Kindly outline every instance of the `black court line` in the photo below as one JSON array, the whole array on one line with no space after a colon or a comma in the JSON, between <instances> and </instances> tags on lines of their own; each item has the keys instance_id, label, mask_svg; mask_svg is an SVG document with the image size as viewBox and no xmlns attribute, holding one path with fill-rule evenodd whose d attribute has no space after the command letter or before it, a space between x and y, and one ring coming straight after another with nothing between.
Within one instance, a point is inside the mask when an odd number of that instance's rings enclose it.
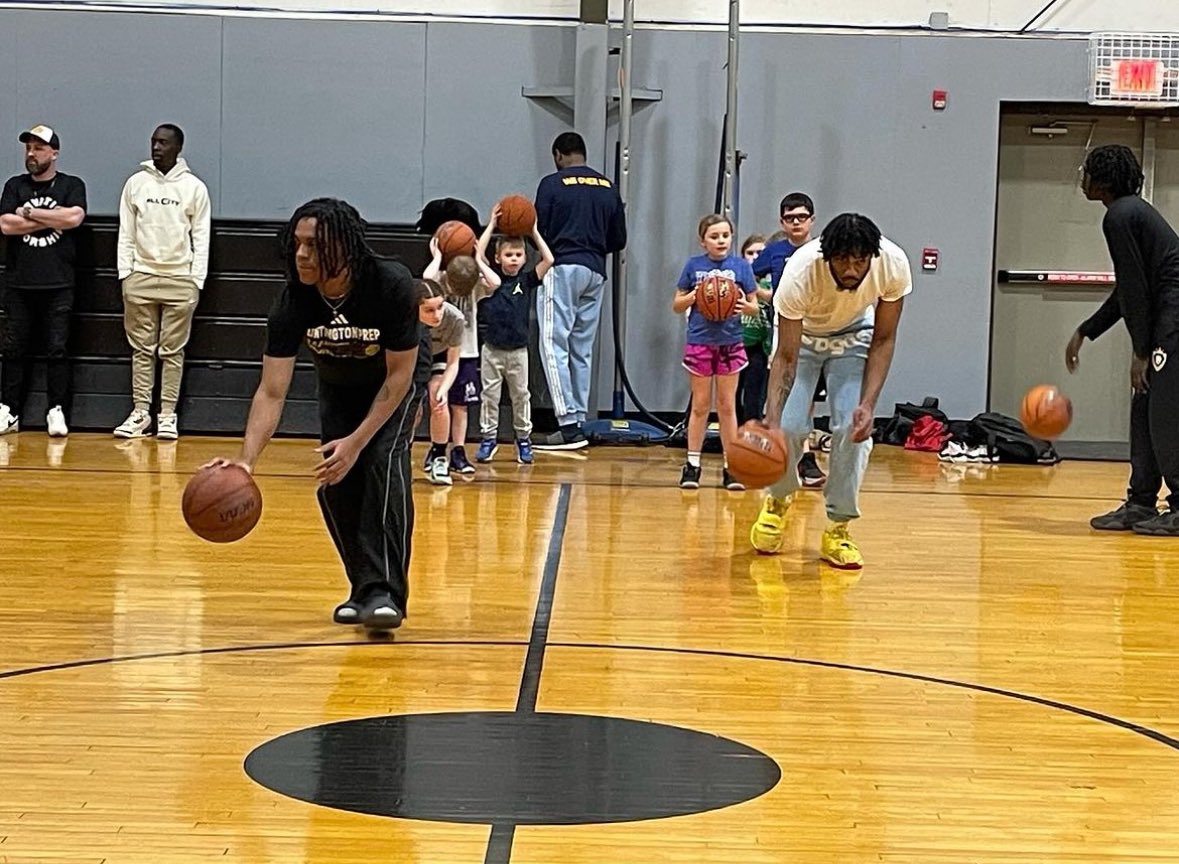
<instances>
[{"instance_id":1,"label":"black court line","mask_svg":"<svg viewBox=\"0 0 1179 864\"><path fill-rule=\"evenodd\" d=\"M1004 492L969 492L953 489L938 490L874 488L870 485L860 490L864 493L882 495L954 497L959 498L983 498L1040 501L1067 501L1110 502L1119 500L1116 496L1102 495L1045 495ZM627 482L557 479L531 479L519 476L506 477L481 477L478 482L499 485L552 487L565 485L590 488L635 489L653 489L680 491L673 482ZM54 468L34 466L10 466L0 470L0 476L6 471L32 473L60 474L64 473L175 476L189 476L183 471L140 471L106 468ZM259 472L254 475L259 479L310 480L313 475L280 472L274 473ZM413 477L413 487L436 488L425 477ZM460 483L472 481L457 481L454 487L461 488ZM746 490L754 493L760 490ZM716 491L726 491L718 487Z\"/></svg>"},{"instance_id":2,"label":"black court line","mask_svg":"<svg viewBox=\"0 0 1179 864\"><path fill-rule=\"evenodd\" d=\"M20 677L37 673L59 671L137 661L178 658L182 657L334 647L392 647L396 645L404 646L479 647L517 647L527 644L519 640L428 640L398 640L394 642L359 642L355 640L294 642L286 643L264 643L236 646L155 652L131 655L119 655L102 658L95 658L0 671L0 680Z\"/></svg>"},{"instance_id":3,"label":"black court line","mask_svg":"<svg viewBox=\"0 0 1179 864\"><path fill-rule=\"evenodd\" d=\"M535 711L551 616L553 599L568 515L571 485L564 482L560 490L543 571L543 575L534 616L516 709L516 713L531 713Z\"/></svg>"},{"instance_id":4,"label":"black court line","mask_svg":"<svg viewBox=\"0 0 1179 864\"><path fill-rule=\"evenodd\" d=\"M548 637L554 595L568 515L572 484L562 483L553 520L540 588L524 665L515 713L529 714L535 712ZM491 828L484 864L509 864L514 840L515 823L495 823Z\"/></svg>"},{"instance_id":5,"label":"black court line","mask_svg":"<svg viewBox=\"0 0 1179 864\"><path fill-rule=\"evenodd\" d=\"M1025 702L1069 713L1116 727L1147 738L1175 750L1179 750L1179 740L1156 730L1096 711L1041 697L995 687L914 673L826 661L718 650L652 646L553 642L552 647L580 649L619 650L756 660L827 669L865 673L967 690Z\"/></svg>"},{"instance_id":6,"label":"black court line","mask_svg":"<svg viewBox=\"0 0 1179 864\"><path fill-rule=\"evenodd\" d=\"M1068 713L1128 731L1179 751L1179 740L1156 730L1100 712L1058 701L1001 688L916 673L810 659L710 649L625 644L550 642L546 646L566 649L627 651L751 660L870 674L972 691L1028 703ZM96 658L30 667L0 672L0 680L40 673L136 661L196 656L336 647L392 649L398 647L518 647L526 644L518 640L400 640L395 642L326 641L320 642L268 643L251 645L170 651Z\"/></svg>"}]
</instances>

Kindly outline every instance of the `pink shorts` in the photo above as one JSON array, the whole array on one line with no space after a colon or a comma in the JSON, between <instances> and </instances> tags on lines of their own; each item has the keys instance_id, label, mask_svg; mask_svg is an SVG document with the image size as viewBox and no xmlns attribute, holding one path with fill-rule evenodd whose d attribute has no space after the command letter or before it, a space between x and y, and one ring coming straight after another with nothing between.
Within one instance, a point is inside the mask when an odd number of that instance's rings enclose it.
<instances>
[{"instance_id":1,"label":"pink shorts","mask_svg":"<svg viewBox=\"0 0 1179 864\"><path fill-rule=\"evenodd\" d=\"M690 374L701 377L710 377L736 374L747 366L748 362L744 344L739 342L734 344L718 345L692 344L686 345L682 364Z\"/></svg>"}]
</instances>

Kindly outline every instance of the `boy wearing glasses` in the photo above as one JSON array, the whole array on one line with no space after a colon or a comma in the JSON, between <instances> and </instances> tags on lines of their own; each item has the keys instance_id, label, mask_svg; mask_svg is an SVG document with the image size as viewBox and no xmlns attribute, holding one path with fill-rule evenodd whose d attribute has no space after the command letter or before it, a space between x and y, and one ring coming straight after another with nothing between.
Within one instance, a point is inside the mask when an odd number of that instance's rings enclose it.
<instances>
[{"instance_id":1,"label":"boy wearing glasses","mask_svg":"<svg viewBox=\"0 0 1179 864\"><path fill-rule=\"evenodd\" d=\"M753 264L754 275L760 280L768 276L771 282L772 290L776 293L787 261L797 249L811 241L814 222L814 202L806 193L792 192L782 199L779 206L781 233L784 237L768 243ZM797 467L803 485L809 488L818 488L824 485L826 478L813 453L809 441L804 442L802 455ZM818 401L825 397L826 384L825 376L821 375L814 392L814 400ZM777 333L775 328L775 344Z\"/></svg>"}]
</instances>

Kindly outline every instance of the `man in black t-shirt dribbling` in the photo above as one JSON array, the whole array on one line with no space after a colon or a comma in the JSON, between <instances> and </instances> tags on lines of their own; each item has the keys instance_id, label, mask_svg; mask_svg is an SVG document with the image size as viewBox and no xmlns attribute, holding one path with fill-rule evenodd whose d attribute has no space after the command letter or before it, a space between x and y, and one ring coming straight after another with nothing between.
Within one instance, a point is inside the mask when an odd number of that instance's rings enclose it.
<instances>
[{"instance_id":1,"label":"man in black t-shirt dribbling","mask_svg":"<svg viewBox=\"0 0 1179 864\"><path fill-rule=\"evenodd\" d=\"M377 258L365 241L363 220L352 206L336 199L314 199L296 210L282 236L288 283L270 311L261 381L253 399L238 463L251 471L279 424L300 344L305 342L314 359L318 380L323 460L315 467L320 507L352 587L350 598L335 609L333 619L340 624L358 623L374 629L395 629L405 617L414 511L411 490L410 450L414 416L429 374L429 349L422 350L423 337L411 273L399 263ZM229 465L231 460L216 459L208 466Z\"/></svg>"}]
</instances>

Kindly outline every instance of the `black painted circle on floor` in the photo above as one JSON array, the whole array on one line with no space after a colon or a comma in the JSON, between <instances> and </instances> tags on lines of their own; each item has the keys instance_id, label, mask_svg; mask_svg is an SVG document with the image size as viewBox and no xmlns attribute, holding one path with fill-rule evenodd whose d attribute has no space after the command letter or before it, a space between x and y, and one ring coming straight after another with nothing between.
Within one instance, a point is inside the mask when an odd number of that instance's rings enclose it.
<instances>
[{"instance_id":1,"label":"black painted circle on floor","mask_svg":"<svg viewBox=\"0 0 1179 864\"><path fill-rule=\"evenodd\" d=\"M289 733L259 746L245 759L245 771L254 781L285 796L327 807L374 815L448 822L542 825L626 822L697 813L742 803L770 791L782 777L778 765L765 754L730 739L677 727L612 717L551 713L464 712L375 717L334 723Z\"/></svg>"}]
</instances>

